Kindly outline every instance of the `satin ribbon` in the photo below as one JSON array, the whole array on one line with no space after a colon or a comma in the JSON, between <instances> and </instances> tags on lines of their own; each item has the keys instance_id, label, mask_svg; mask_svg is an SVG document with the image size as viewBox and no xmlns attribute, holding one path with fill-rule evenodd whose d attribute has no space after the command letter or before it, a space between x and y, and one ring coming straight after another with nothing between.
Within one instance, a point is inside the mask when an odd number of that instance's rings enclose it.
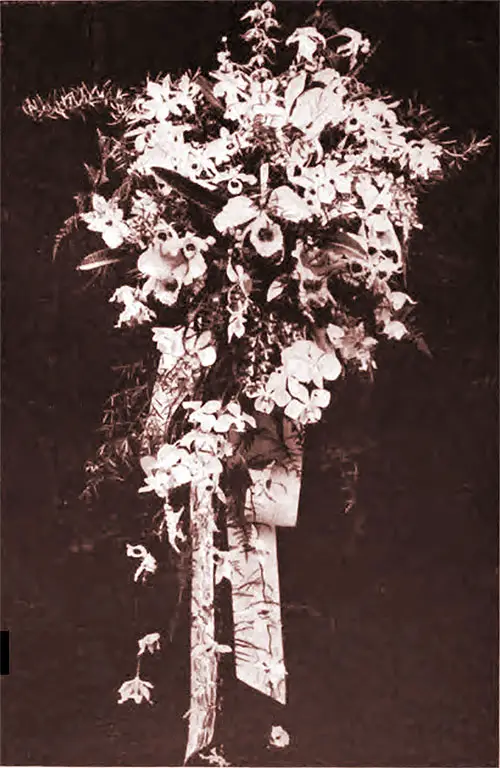
<instances>
[{"instance_id":1,"label":"satin ribbon","mask_svg":"<svg viewBox=\"0 0 500 768\"><path fill-rule=\"evenodd\" d=\"M234 644L236 675L239 680L282 704L286 704L286 671L283 649L282 626L277 548L277 526L291 527L296 524L301 484L301 467L288 470L284 466L276 465L262 470L250 470L253 485L247 491L245 511L251 548L242 548L240 533L232 527L228 527L228 539L232 568L232 596L234 620Z\"/></svg>"},{"instance_id":2,"label":"satin ribbon","mask_svg":"<svg viewBox=\"0 0 500 768\"><path fill-rule=\"evenodd\" d=\"M228 524L228 551L234 622L234 652L237 678L242 682L281 703L286 704L286 670L284 661L276 533L277 526L292 526L296 524L301 483L302 453L295 440L290 421L284 425L292 460L286 467L278 458L263 469L249 469L252 484L247 491L244 510L246 546L242 546L241 530ZM216 529L211 490L193 486L190 492L190 535L192 555L191 567L190 706L188 713L188 737L184 763L212 742L215 726L218 667L218 647L215 640L215 549L213 536ZM200 365L196 357L187 355L174 366L162 356L160 361L149 413L143 436L143 452L153 454L168 438L169 429L176 411L183 401L192 397L199 377ZM264 460L281 443L274 438L271 445L262 440L252 453Z\"/></svg>"}]
</instances>

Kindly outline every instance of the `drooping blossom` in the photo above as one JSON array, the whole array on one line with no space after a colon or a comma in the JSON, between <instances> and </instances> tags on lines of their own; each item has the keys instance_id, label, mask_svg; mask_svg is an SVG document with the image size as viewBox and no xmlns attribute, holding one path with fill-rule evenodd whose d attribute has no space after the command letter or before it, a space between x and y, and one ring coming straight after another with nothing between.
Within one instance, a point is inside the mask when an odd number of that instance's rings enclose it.
<instances>
[{"instance_id":1,"label":"drooping blossom","mask_svg":"<svg viewBox=\"0 0 500 768\"><path fill-rule=\"evenodd\" d=\"M160 649L160 634L157 632L147 634L138 640L138 644L139 650L137 655L139 656L143 655L146 651L152 654Z\"/></svg>"},{"instance_id":2,"label":"drooping blossom","mask_svg":"<svg viewBox=\"0 0 500 768\"><path fill-rule=\"evenodd\" d=\"M156 560L143 545L133 545L127 544L126 551L128 557L141 559L141 561L134 575L134 581L139 581L139 579L145 580L147 574L153 574L156 572L157 564Z\"/></svg>"},{"instance_id":3,"label":"drooping blossom","mask_svg":"<svg viewBox=\"0 0 500 768\"><path fill-rule=\"evenodd\" d=\"M124 325L140 325L151 321L155 319L156 315L154 311L147 307L143 300L144 296L140 289L129 286L120 286L113 294L110 299L110 302L118 302L123 304L124 308L121 312L115 327L119 328Z\"/></svg>"},{"instance_id":4,"label":"drooping blossom","mask_svg":"<svg viewBox=\"0 0 500 768\"><path fill-rule=\"evenodd\" d=\"M281 726L277 725L273 725L270 734L268 743L270 748L281 749L288 747L290 743L290 736L288 732Z\"/></svg>"},{"instance_id":5,"label":"drooping blossom","mask_svg":"<svg viewBox=\"0 0 500 768\"><path fill-rule=\"evenodd\" d=\"M118 690L119 695L118 704L121 704L129 700L133 700L138 705L144 701L151 703L151 689L153 689L153 684L147 681L143 680L137 675L136 677L131 680L124 682Z\"/></svg>"}]
</instances>

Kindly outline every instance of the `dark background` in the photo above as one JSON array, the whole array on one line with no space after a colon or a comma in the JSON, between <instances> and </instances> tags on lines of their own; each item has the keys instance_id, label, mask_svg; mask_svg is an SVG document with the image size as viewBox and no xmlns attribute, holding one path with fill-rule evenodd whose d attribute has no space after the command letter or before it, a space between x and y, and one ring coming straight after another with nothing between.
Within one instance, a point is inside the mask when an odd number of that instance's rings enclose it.
<instances>
[{"instance_id":1,"label":"dark background","mask_svg":"<svg viewBox=\"0 0 500 768\"><path fill-rule=\"evenodd\" d=\"M233 764L489 766L498 765L498 682L497 313L498 206L497 179L498 4L494 2L327 2L341 24L359 29L382 43L364 78L402 97L415 95L460 137L471 129L494 138L486 154L426 196L421 209L426 228L414 240L409 290L419 298L418 319L433 353L432 360L405 344L389 344L378 360L380 368L368 408L361 412L357 397L344 398L326 423L310 432L298 529L279 534L290 703L283 712L229 681L220 737ZM167 626L176 592L169 572L158 574L158 588L134 587L123 544L136 534L138 503L134 487L109 487L90 511L79 502L85 460L92 456L103 402L117 381L110 367L136 352L138 341L112 330L114 319L103 286L88 287L73 267L82 255L67 249L55 266L51 261L52 240L64 218L73 212L72 196L86 185L83 164L97 154L93 119L33 124L18 109L24 97L79 83L111 79L122 85L141 83L146 73L212 67L219 37L229 31L237 46L237 21L248 3L208 2L3 3L2 160L2 463L2 628L11 632L11 675L2 680L2 760L3 764L82 765L164 765L181 763L185 740L183 713L187 708L187 624L184 617L175 640L144 673L155 683L155 707L116 706L116 688L132 673L137 636ZM329 444L354 434L361 446L358 512L343 517L338 472L321 470ZM284 725L292 734L293 748L276 756L265 750L265 732L272 722ZM280 2L278 13L290 31L315 9L312 3Z\"/></svg>"}]
</instances>

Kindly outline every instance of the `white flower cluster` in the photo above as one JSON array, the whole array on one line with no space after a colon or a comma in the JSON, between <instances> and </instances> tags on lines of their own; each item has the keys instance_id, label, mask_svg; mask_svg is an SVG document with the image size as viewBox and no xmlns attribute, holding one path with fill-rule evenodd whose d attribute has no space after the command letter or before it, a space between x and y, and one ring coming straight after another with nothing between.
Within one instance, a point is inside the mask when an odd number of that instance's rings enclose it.
<instances>
[{"instance_id":1,"label":"white flower cluster","mask_svg":"<svg viewBox=\"0 0 500 768\"><path fill-rule=\"evenodd\" d=\"M295 61L288 70L275 76L265 66L276 47L268 32L278 26L272 3L266 2L243 16L253 25L245 37L252 45L254 55L246 66L235 63L227 49L218 54L219 66L212 73L211 97L197 79L186 74L175 81L168 75L156 81L149 80L128 111L125 137L133 143L135 158L128 169L130 174L151 175L156 167L175 172L205 189L227 193L228 201L213 221L220 233L230 233L237 244L249 243L263 258L275 258L285 250L284 232L290 223L314 222L321 228L342 217L352 217L364 246L370 271L388 267L387 251L394 255L391 274L402 271L401 242L417 224L413 202L414 193L409 186L405 193L402 175L423 181L440 172L443 147L426 139L411 138L411 129L400 122L396 103L368 95L352 94L353 76L326 64L327 39L314 27L297 28L286 40L286 46L296 47ZM176 303L180 289L204 278L206 271L205 254L216 241L190 233L179 236L174 223L163 220L156 202L146 192L136 190L128 221L116 200L93 195L93 210L81 216L89 228L101 233L106 244L112 249L137 238L137 231L150 231L150 239L136 266L145 279L144 294L170 306ZM369 48L369 42L358 32L347 27L332 38L338 58L350 61L350 69ZM221 127L217 138L192 138L208 97L220 106ZM272 161L256 168L257 174L245 172L245 160L264 130L268 132ZM340 135L332 149L326 150L321 140L323 132L334 129ZM240 313L239 325L234 319L230 338L244 332ZM167 199L172 190L166 183L161 189Z\"/></svg>"},{"instance_id":2,"label":"white flower cluster","mask_svg":"<svg viewBox=\"0 0 500 768\"><path fill-rule=\"evenodd\" d=\"M141 460L141 466L146 476L144 485L140 488L140 492L153 492L167 503L165 507L167 518L173 514L168 502L172 490L190 483L199 488L214 492L225 502L225 497L219 486L219 480L224 468L223 461L233 454L234 440L231 435L244 432L248 427L255 428L256 424L254 417L242 411L240 404L236 402L230 402L224 407L220 401L213 400L203 403L199 401L184 401L183 406L189 412L188 421L194 426L173 444L164 443L159 450L156 456L144 456ZM175 549L175 540L177 533L169 537L170 542ZM180 515L175 520L176 525Z\"/></svg>"},{"instance_id":3,"label":"white flower cluster","mask_svg":"<svg viewBox=\"0 0 500 768\"><path fill-rule=\"evenodd\" d=\"M320 421L322 414L322 410L330 404L330 392L324 388L324 381L334 381L341 375L342 367L333 348L325 353L313 341L299 340L282 352L282 366L270 375L267 381L260 391L254 392L256 410L265 413L271 413L276 405L284 410L285 416L303 425ZM312 385L312 389L308 389L305 384Z\"/></svg>"},{"instance_id":4,"label":"white flower cluster","mask_svg":"<svg viewBox=\"0 0 500 768\"><path fill-rule=\"evenodd\" d=\"M187 356L195 359L207 370L235 351L239 394L253 399L254 410L269 413L277 407L300 426L318 421L331 399L328 385L352 367L369 374L376 368L374 356L379 337L397 341L411 336L406 318L414 301L399 289L410 235L419 225L416 209L422 185L443 175L446 147L417 128L418 119L406 120L400 103L370 91L356 76L371 45L362 33L347 26L327 38L314 26L298 27L278 42L274 3L260 0L242 18L250 27L243 37L252 50L245 64L234 61L225 38L211 73L153 78L131 95L123 115L121 145L125 157L123 185L107 200L96 190L91 198L91 210L80 217L90 230L100 233L111 254L87 259L84 269L125 258L126 245L133 256L132 271L137 284L118 287L110 300L124 304L117 326L155 323L152 336L168 369ZM215 416L209 403L198 408L197 438L213 442L210 462L201 471L198 452L186 444L165 447L149 466L147 485L163 491L204 474L214 480L221 463L217 429L231 413ZM281 317L295 315L278 341L270 324L265 343L274 350L266 357L253 338L267 321L266 313ZM185 309L185 326L162 327L160 305ZM365 315L354 314L340 287L369 298ZM292 62L285 70L274 69L273 60L280 45L294 53Z\"/></svg>"}]
</instances>

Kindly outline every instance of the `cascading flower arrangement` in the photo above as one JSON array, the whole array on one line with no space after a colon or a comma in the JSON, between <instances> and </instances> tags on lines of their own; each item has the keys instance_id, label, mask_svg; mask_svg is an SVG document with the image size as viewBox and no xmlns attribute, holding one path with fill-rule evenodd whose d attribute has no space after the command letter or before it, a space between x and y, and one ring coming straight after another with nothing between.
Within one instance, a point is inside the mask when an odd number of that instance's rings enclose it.
<instances>
[{"instance_id":1,"label":"cascading flower arrangement","mask_svg":"<svg viewBox=\"0 0 500 768\"><path fill-rule=\"evenodd\" d=\"M93 189L78 197L79 211L67 222L60 237L81 226L102 237L102 247L83 258L80 271L113 266L128 278L109 298L121 307L116 326L148 325L158 353L158 368L138 453L145 480L139 492L156 494L161 508L161 528L179 560L190 554L191 616L191 700L186 760L212 743L215 722L219 654L234 651L237 677L284 704L286 693L274 527L296 523L305 426L320 421L340 379L352 374L372 377L378 344L384 340L417 339L410 314L415 303L405 289L405 269L411 232L420 226L416 207L421 194L453 165L479 153L487 142L473 140L467 145L442 140L442 130L423 109L410 109L363 84L357 77L371 44L357 30L318 25L302 27L283 37L272 2L265 0L243 15L250 54L246 63L235 62L224 38L213 72L157 77L135 91L82 86L46 99L27 99L23 108L33 119L66 117L89 108L106 106L111 116L109 137L99 134L101 168L88 168ZM231 582L234 619L234 649L218 642L214 615L217 587L224 580ZM143 544L127 545L127 555L140 561L134 579L154 577L156 561ZM151 683L141 679L138 665L136 678L121 685L120 701L150 699ZM160 646L155 632L140 640L138 657ZM275 65L278 44L286 65Z\"/></svg>"}]
</instances>

